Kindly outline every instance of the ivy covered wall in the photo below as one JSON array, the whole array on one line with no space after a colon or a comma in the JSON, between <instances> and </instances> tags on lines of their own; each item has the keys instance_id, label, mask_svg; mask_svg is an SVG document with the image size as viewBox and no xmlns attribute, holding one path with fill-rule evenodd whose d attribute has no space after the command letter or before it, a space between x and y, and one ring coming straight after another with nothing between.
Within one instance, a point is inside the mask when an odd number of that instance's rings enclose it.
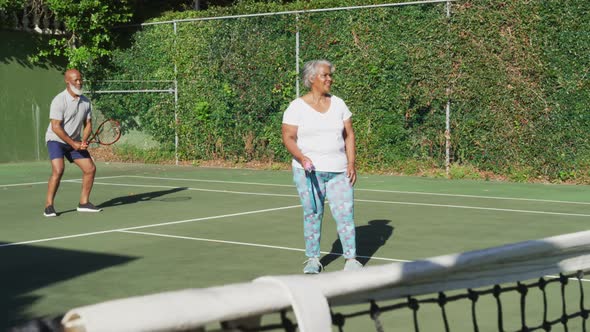
<instances>
[{"instance_id":1,"label":"ivy covered wall","mask_svg":"<svg viewBox=\"0 0 590 332\"><path fill-rule=\"evenodd\" d=\"M102 78L125 80L178 80L178 109L170 95L101 95L94 99L107 112L147 131L171 149L178 133L180 158L184 160L213 159L287 161L289 157L280 140L281 113L296 95L296 31L299 31L300 61L322 58L332 61L337 68L332 92L346 101L353 112L360 167L384 171L415 159L441 168L445 161L445 105L451 101L451 162L501 174L521 174L523 178L539 177L565 180L590 176L590 20L590 3L578 1L458 1L451 4L451 16L447 17L445 3L320 12L310 9L359 5L353 1L325 0L311 3L276 4L244 2L230 8L215 8L199 12L170 13L157 19L161 21L176 21L176 34L172 23L146 26L132 34L130 47L117 51L111 65L100 72ZM302 13L185 22L180 20L197 17L213 17L307 9ZM113 83L104 83L94 88L113 88Z\"/></svg>"}]
</instances>

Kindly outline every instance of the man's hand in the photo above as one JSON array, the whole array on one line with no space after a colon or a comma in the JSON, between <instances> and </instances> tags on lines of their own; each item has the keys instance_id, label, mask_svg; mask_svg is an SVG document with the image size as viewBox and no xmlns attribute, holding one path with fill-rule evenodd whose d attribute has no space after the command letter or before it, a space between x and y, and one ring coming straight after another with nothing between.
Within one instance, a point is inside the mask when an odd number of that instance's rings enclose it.
<instances>
[{"instance_id":1,"label":"man's hand","mask_svg":"<svg viewBox=\"0 0 590 332\"><path fill-rule=\"evenodd\" d=\"M88 143L86 142L82 142L74 141L72 147L76 150L87 150L88 146Z\"/></svg>"}]
</instances>

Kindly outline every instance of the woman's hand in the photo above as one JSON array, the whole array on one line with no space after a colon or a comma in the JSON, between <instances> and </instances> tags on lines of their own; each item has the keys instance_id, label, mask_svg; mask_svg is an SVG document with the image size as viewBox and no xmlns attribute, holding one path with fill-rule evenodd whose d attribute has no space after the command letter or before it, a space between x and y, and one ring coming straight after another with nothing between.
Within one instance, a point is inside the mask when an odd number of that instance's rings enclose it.
<instances>
[{"instance_id":1,"label":"woman's hand","mask_svg":"<svg viewBox=\"0 0 590 332\"><path fill-rule=\"evenodd\" d=\"M356 181L356 171L354 163L349 163L347 167L347 176L349 179L352 186L354 186L354 185Z\"/></svg>"},{"instance_id":2,"label":"woman's hand","mask_svg":"<svg viewBox=\"0 0 590 332\"><path fill-rule=\"evenodd\" d=\"M314 170L314 166L312 160L309 158L305 156L304 155L300 162L302 166L303 166L306 171L309 171Z\"/></svg>"}]
</instances>

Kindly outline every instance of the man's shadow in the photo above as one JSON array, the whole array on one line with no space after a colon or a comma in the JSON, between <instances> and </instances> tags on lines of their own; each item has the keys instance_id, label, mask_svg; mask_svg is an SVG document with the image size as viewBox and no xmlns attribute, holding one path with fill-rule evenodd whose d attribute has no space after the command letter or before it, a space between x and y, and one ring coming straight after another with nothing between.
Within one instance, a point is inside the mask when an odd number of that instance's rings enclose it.
<instances>
[{"instance_id":1,"label":"man's shadow","mask_svg":"<svg viewBox=\"0 0 590 332\"><path fill-rule=\"evenodd\" d=\"M159 197L163 196L188 189L187 187L179 187L166 190L156 191L138 194L133 194L125 196L116 197L102 203L97 206L98 208L102 208L136 203L139 202L154 200ZM169 202L178 201L182 201L189 200L192 198L187 196L181 197L163 198L159 200ZM67 210L58 212L58 215L60 215L76 211L76 209Z\"/></svg>"},{"instance_id":2,"label":"man's shadow","mask_svg":"<svg viewBox=\"0 0 590 332\"><path fill-rule=\"evenodd\" d=\"M113 198L98 205L99 208L103 208L122 205L129 204L153 200L159 197L189 189L186 187L179 187L166 190L156 191L150 192L117 197ZM174 199L167 199L165 198L160 200L167 201L171 201L190 200L190 197L178 197Z\"/></svg>"},{"instance_id":3,"label":"man's shadow","mask_svg":"<svg viewBox=\"0 0 590 332\"><path fill-rule=\"evenodd\" d=\"M389 238L393 235L394 227L388 225L392 220L370 220L367 225L356 227L357 259L361 264L366 265L371 258L377 251L382 246L386 243ZM325 267L340 257L343 251L341 243L339 239L336 239L333 244L330 253L326 254L320 259L320 263Z\"/></svg>"}]
</instances>

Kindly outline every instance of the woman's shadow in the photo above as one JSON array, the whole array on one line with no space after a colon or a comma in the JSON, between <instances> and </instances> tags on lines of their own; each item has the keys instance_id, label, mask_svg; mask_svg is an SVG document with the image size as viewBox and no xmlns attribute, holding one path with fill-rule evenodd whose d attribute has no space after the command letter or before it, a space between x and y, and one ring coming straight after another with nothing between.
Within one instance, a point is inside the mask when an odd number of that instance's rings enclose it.
<instances>
[{"instance_id":1,"label":"woman's shadow","mask_svg":"<svg viewBox=\"0 0 590 332\"><path fill-rule=\"evenodd\" d=\"M394 227L388 225L392 220L370 220L367 225L360 226L355 228L357 247L357 260L365 266L378 249L386 243L389 238L393 235ZM343 251L341 243L339 239L335 240L329 253L325 255L320 259L320 263L325 267L341 256Z\"/></svg>"}]
</instances>

